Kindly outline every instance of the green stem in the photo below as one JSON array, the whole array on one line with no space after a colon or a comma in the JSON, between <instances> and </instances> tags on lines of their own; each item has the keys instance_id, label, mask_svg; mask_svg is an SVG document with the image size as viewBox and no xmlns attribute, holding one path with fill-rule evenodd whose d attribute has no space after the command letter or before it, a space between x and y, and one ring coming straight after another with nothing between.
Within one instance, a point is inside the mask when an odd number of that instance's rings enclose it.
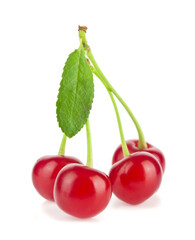
<instances>
[{"instance_id":1,"label":"green stem","mask_svg":"<svg viewBox=\"0 0 195 240\"><path fill-rule=\"evenodd\" d=\"M140 149L144 149L148 147L147 146L144 136L143 132L137 120L128 106L122 98L117 92L104 75L98 65L87 42L86 38L85 31L80 30L79 33L79 38L82 39L84 49L87 51L87 55L94 67L100 77L100 79L106 87L108 89L113 93L123 106L124 107L134 123L138 133L139 137L139 141L138 146Z\"/></svg>"},{"instance_id":2,"label":"green stem","mask_svg":"<svg viewBox=\"0 0 195 240\"><path fill-rule=\"evenodd\" d=\"M87 141L87 164L85 164L89 167L93 167L93 163L92 148L92 144L91 135L90 128L89 117L86 123L86 127Z\"/></svg>"},{"instance_id":3,"label":"green stem","mask_svg":"<svg viewBox=\"0 0 195 240\"><path fill-rule=\"evenodd\" d=\"M63 155L64 157L65 151L66 140L67 138L65 134L64 134L62 139L60 147L58 153L58 155Z\"/></svg>"},{"instance_id":4,"label":"green stem","mask_svg":"<svg viewBox=\"0 0 195 240\"><path fill-rule=\"evenodd\" d=\"M104 85L106 88L113 104L117 119L119 130L121 141L122 148L124 156L125 157L129 156L130 154L129 150L128 150L124 135L122 126L120 117L116 102L114 98L114 97L111 92L106 86L107 85ZM92 69L94 74L101 80L100 77L97 72L93 67Z\"/></svg>"}]
</instances>

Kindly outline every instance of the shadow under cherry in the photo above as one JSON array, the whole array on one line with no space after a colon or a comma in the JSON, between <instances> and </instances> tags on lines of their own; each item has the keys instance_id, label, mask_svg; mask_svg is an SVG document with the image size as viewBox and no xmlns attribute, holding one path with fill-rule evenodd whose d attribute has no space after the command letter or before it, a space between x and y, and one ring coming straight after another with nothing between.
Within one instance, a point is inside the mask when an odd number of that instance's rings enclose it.
<instances>
[{"instance_id":1,"label":"shadow under cherry","mask_svg":"<svg viewBox=\"0 0 195 240\"><path fill-rule=\"evenodd\" d=\"M47 200L43 202L41 207L43 212L49 217L55 220L60 221L78 222L80 221L89 222L99 222L99 221L97 217L84 219L80 219L67 214L60 209L55 203L56 202L47 201Z\"/></svg>"}]
</instances>

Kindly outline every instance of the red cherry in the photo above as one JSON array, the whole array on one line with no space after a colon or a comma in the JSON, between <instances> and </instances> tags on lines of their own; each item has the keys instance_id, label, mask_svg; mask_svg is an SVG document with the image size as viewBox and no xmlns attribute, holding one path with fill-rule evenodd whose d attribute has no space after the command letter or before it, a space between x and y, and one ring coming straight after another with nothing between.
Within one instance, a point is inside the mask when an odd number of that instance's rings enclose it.
<instances>
[{"instance_id":1,"label":"red cherry","mask_svg":"<svg viewBox=\"0 0 195 240\"><path fill-rule=\"evenodd\" d=\"M74 157L62 156L58 155L60 156L45 156L39 159L38 159L33 168L32 173L32 179L34 186L40 195L48 200L54 201L53 194L53 189L55 180L57 175L62 168L67 165L73 163L82 164L82 162L75 158Z\"/></svg>"},{"instance_id":2,"label":"red cherry","mask_svg":"<svg viewBox=\"0 0 195 240\"><path fill-rule=\"evenodd\" d=\"M98 214L105 209L109 202L111 197L112 192L111 183L107 175L99 171L89 167L75 164L72 164L63 168L58 175L54 187L54 198L57 204L62 210L71 215L80 218L87 218L92 217Z\"/></svg>"},{"instance_id":3,"label":"red cherry","mask_svg":"<svg viewBox=\"0 0 195 240\"><path fill-rule=\"evenodd\" d=\"M146 152L138 152L133 154L114 164L111 169L109 175L112 185L113 189L113 193L120 199L128 203L133 204L138 204L144 201L150 197L159 187L161 182L162 176L162 169L159 163L154 155Z\"/></svg>"},{"instance_id":4,"label":"red cherry","mask_svg":"<svg viewBox=\"0 0 195 240\"><path fill-rule=\"evenodd\" d=\"M140 152L142 151L147 152L152 154L157 158L161 165L163 171L164 173L165 167L165 159L163 154L159 149L148 143L147 144L147 149L139 149L138 146L138 140L128 140L127 142L126 140L127 147L130 152L131 153ZM124 158L122 147L121 144L116 150L114 153L112 160L112 164L116 163L117 162Z\"/></svg>"}]
</instances>

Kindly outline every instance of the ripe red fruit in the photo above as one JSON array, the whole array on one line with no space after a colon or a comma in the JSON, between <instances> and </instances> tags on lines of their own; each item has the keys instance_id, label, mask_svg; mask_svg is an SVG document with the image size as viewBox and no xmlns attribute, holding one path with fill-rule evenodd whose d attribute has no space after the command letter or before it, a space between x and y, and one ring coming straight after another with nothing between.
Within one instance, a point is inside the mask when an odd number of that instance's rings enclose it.
<instances>
[{"instance_id":1,"label":"ripe red fruit","mask_svg":"<svg viewBox=\"0 0 195 240\"><path fill-rule=\"evenodd\" d=\"M54 197L55 201L60 208L67 213L73 216L80 218L87 218L92 217L98 214L105 209L109 202L111 197L112 192L111 183L108 176L102 172L92 168L75 164L72 164L63 168L58 175L54 187Z\"/></svg>"},{"instance_id":2,"label":"ripe red fruit","mask_svg":"<svg viewBox=\"0 0 195 240\"><path fill-rule=\"evenodd\" d=\"M113 193L120 199L128 203L133 204L138 204L144 201L150 197L159 187L161 182L162 176L162 169L159 163L154 155L146 152L138 152L129 156L114 164L111 169L109 175L112 185L113 189Z\"/></svg>"},{"instance_id":3,"label":"ripe red fruit","mask_svg":"<svg viewBox=\"0 0 195 240\"><path fill-rule=\"evenodd\" d=\"M62 168L67 165L73 163L82 164L82 162L77 159L73 157L63 156L57 155L59 156L45 156L38 159L33 168L32 173L32 177L33 185L40 195L48 200L54 201L53 194L53 189L55 180L57 175Z\"/></svg>"},{"instance_id":4,"label":"ripe red fruit","mask_svg":"<svg viewBox=\"0 0 195 240\"><path fill-rule=\"evenodd\" d=\"M147 144L147 149L139 149L138 146L138 140L128 140L127 142L126 140L127 147L131 154L136 152L140 152L142 151L150 153L154 155L158 160L161 165L161 166L164 173L165 167L165 159L163 154L159 149L148 143ZM124 158L122 147L121 144L116 150L114 153L112 160L112 164L113 164L119 161Z\"/></svg>"}]
</instances>

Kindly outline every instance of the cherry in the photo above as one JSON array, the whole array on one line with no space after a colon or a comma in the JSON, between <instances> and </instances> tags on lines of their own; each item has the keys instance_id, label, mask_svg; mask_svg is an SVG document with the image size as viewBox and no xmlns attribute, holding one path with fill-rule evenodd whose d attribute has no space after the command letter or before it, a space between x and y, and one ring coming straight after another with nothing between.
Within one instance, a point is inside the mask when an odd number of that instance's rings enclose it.
<instances>
[{"instance_id":1,"label":"cherry","mask_svg":"<svg viewBox=\"0 0 195 240\"><path fill-rule=\"evenodd\" d=\"M148 143L147 142L147 147L146 149L142 149L138 148L138 140L128 140L127 142L126 140L127 147L131 154L132 153L138 152L142 151L150 153L154 155L158 160L161 165L161 166L164 173L165 167L165 159L163 154L159 149ZM121 144L116 150L114 153L112 160L112 164L113 164L119 161L124 158L122 147Z\"/></svg>"},{"instance_id":2,"label":"cherry","mask_svg":"<svg viewBox=\"0 0 195 240\"><path fill-rule=\"evenodd\" d=\"M155 192L156 192L160 185L162 177L162 169L156 157L150 153L144 152L136 152L116 163L112 167L109 174L113 189L113 193L120 199L128 203L133 204L138 204L144 201L150 197Z\"/></svg>"},{"instance_id":3,"label":"cherry","mask_svg":"<svg viewBox=\"0 0 195 240\"><path fill-rule=\"evenodd\" d=\"M111 197L112 192L111 183L108 176L102 172L97 170L90 167L80 165L76 164L72 164L65 167L61 170L56 179L54 187L54 197L55 201L60 208L67 213L73 216L80 218L87 218L92 217L98 214L105 209L109 202Z\"/></svg>"},{"instance_id":4,"label":"cherry","mask_svg":"<svg viewBox=\"0 0 195 240\"><path fill-rule=\"evenodd\" d=\"M33 168L32 173L32 177L33 185L40 195L48 200L54 201L53 194L53 189L55 180L57 175L62 168L67 165L72 163L83 164L79 160L73 157L63 156L58 155L56 156L44 156L38 159Z\"/></svg>"}]
</instances>

